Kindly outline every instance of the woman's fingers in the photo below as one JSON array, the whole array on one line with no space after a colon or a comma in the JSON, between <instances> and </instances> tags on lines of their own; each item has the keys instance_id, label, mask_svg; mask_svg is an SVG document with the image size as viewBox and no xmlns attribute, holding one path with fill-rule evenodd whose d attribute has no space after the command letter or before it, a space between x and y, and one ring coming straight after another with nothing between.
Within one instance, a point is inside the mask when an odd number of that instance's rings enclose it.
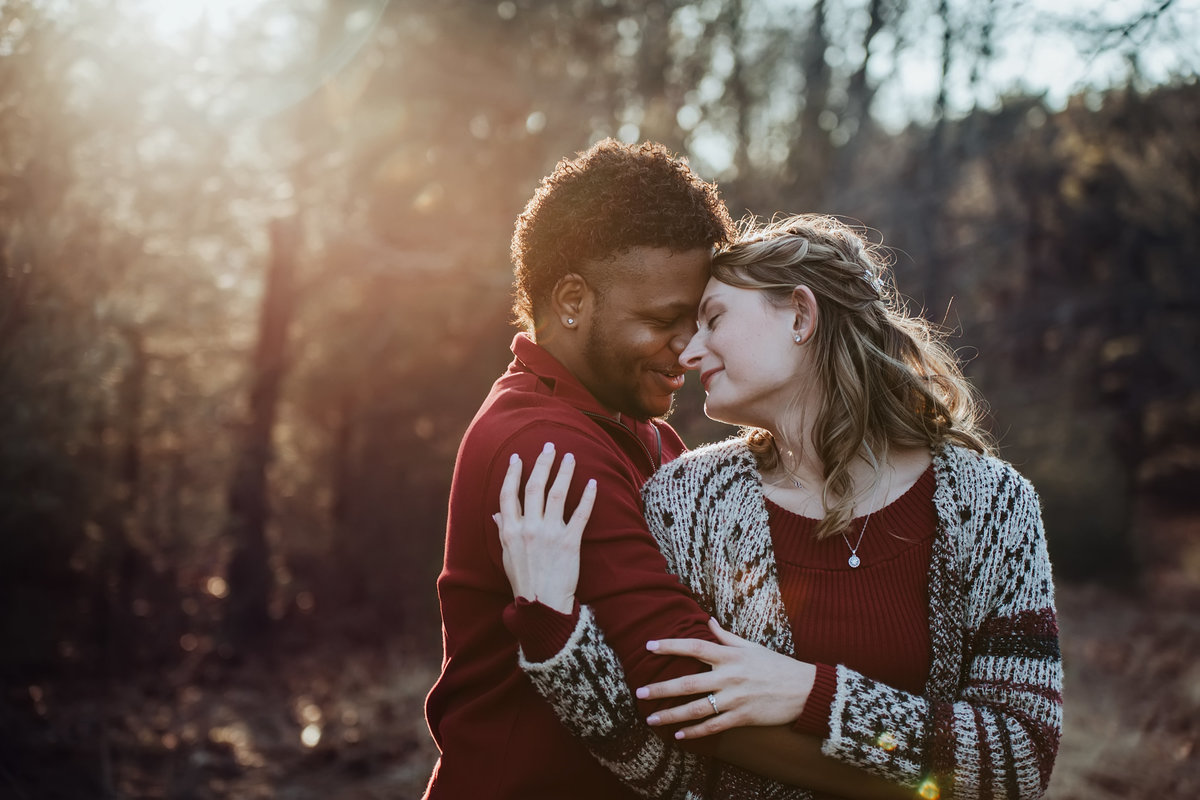
<instances>
[{"instance_id":1,"label":"woman's fingers","mask_svg":"<svg viewBox=\"0 0 1200 800\"><path fill-rule=\"evenodd\" d=\"M714 617L710 617L708 621L708 627L714 634L720 644L733 647L742 646L749 644L746 640L738 636L723 629Z\"/></svg>"},{"instance_id":2,"label":"woman's fingers","mask_svg":"<svg viewBox=\"0 0 1200 800\"><path fill-rule=\"evenodd\" d=\"M706 719L714 716L713 708L706 696L681 705L659 711L652 714L647 718L647 724L653 726L672 725Z\"/></svg>"},{"instance_id":3,"label":"woman's fingers","mask_svg":"<svg viewBox=\"0 0 1200 800\"><path fill-rule=\"evenodd\" d=\"M524 513L526 518L533 519L541 519L543 514L546 486L550 470L554 460L555 450L553 443L547 442L535 461L526 483L524 498Z\"/></svg>"},{"instance_id":4,"label":"woman's fingers","mask_svg":"<svg viewBox=\"0 0 1200 800\"><path fill-rule=\"evenodd\" d=\"M702 694L717 691L720 687L716 679L711 672L702 672L647 685L636 690L636 696L640 699L649 699L653 700ZM707 705L708 711L712 713L711 705Z\"/></svg>"},{"instance_id":5,"label":"woman's fingers","mask_svg":"<svg viewBox=\"0 0 1200 800\"><path fill-rule=\"evenodd\" d=\"M741 723L736 722L733 715L724 713L709 718L698 724L678 730L675 734L675 739L693 739L718 733L736 727L742 727Z\"/></svg>"},{"instance_id":6,"label":"woman's fingers","mask_svg":"<svg viewBox=\"0 0 1200 800\"><path fill-rule=\"evenodd\" d=\"M595 479L589 479L582 493L578 504L567 524L567 531L577 540L581 539L582 534L593 508L597 493L597 484Z\"/></svg>"},{"instance_id":7,"label":"woman's fingers","mask_svg":"<svg viewBox=\"0 0 1200 800\"><path fill-rule=\"evenodd\" d=\"M571 532L580 537L593 509L596 493L595 480L590 480L581 495L580 501L569 520L565 519L564 512L576 464L573 453L564 454L549 489L545 489L555 458L555 445L548 441L537 458L526 482L523 502L519 486L524 465L517 453L512 454L500 490L500 519L496 521L502 531L514 532L521 523L541 522L548 519L554 525L560 520L564 526L572 526Z\"/></svg>"},{"instance_id":8,"label":"woman's fingers","mask_svg":"<svg viewBox=\"0 0 1200 800\"><path fill-rule=\"evenodd\" d=\"M522 511L518 492L523 466L520 458L515 452L510 458L510 462L501 486L500 497L500 509L503 521L510 527L521 517Z\"/></svg>"},{"instance_id":9,"label":"woman's fingers","mask_svg":"<svg viewBox=\"0 0 1200 800\"><path fill-rule=\"evenodd\" d=\"M544 516L553 520L564 520L564 508L575 465L574 455L566 452L561 460L554 480L546 494Z\"/></svg>"},{"instance_id":10,"label":"woman's fingers","mask_svg":"<svg viewBox=\"0 0 1200 800\"><path fill-rule=\"evenodd\" d=\"M720 713L714 713L715 695L709 694L704 697L678 706L656 712L647 718L647 724L652 726L675 725L701 720L698 724L682 728L674 734L676 739L697 738L714 734L744 724L735 709L720 709Z\"/></svg>"},{"instance_id":11,"label":"woman's fingers","mask_svg":"<svg viewBox=\"0 0 1200 800\"><path fill-rule=\"evenodd\" d=\"M649 651L664 655L678 655L691 657L713 665L721 662L722 657L727 649L727 645L715 644L704 640L690 639L666 639L647 642L646 646Z\"/></svg>"}]
</instances>

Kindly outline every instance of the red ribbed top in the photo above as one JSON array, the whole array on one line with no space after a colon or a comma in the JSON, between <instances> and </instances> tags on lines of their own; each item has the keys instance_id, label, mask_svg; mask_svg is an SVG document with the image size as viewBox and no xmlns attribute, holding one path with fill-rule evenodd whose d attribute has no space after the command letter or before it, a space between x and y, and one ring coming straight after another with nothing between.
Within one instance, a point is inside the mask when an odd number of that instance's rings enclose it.
<instances>
[{"instance_id":1,"label":"red ribbed top","mask_svg":"<svg viewBox=\"0 0 1200 800\"><path fill-rule=\"evenodd\" d=\"M818 520L796 514L766 500L783 601L789 617L798 658L817 665L817 680L795 729L823 737L828 736L828 715L836 688L835 664L842 664L870 678L910 693L922 694L931 663L928 592L930 559L937 521L933 501L935 481L932 465L902 496L870 515L857 555L862 562L858 568L849 567L850 549L841 535L817 541L814 534ZM855 545L864 522L862 516L852 521L846 536Z\"/></svg>"}]
</instances>

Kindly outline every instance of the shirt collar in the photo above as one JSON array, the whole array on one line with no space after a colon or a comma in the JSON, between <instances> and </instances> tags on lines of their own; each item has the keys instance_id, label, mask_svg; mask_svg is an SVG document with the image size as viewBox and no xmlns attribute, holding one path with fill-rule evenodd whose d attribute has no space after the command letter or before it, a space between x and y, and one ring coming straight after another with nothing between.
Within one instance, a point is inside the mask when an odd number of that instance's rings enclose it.
<instances>
[{"instance_id":1,"label":"shirt collar","mask_svg":"<svg viewBox=\"0 0 1200 800\"><path fill-rule=\"evenodd\" d=\"M552 395L567 402L583 411L608 417L635 429L643 425L654 424L647 421L639 420L624 414L617 414L599 402L568 368L542 347L526 332L522 331L515 335L510 348L519 363L527 370L540 378L550 390Z\"/></svg>"}]
</instances>

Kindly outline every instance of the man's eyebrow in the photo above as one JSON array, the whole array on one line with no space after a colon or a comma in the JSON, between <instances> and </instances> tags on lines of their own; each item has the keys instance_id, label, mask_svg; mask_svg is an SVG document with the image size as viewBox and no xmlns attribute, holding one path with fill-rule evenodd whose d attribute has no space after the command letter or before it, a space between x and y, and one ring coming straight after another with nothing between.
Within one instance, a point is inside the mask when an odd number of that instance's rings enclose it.
<instances>
[{"instance_id":1,"label":"man's eyebrow","mask_svg":"<svg viewBox=\"0 0 1200 800\"><path fill-rule=\"evenodd\" d=\"M658 306L652 306L645 309L645 313L652 316L659 315L673 314L677 315L686 314L690 314L693 308L692 304L684 301L677 301Z\"/></svg>"}]
</instances>

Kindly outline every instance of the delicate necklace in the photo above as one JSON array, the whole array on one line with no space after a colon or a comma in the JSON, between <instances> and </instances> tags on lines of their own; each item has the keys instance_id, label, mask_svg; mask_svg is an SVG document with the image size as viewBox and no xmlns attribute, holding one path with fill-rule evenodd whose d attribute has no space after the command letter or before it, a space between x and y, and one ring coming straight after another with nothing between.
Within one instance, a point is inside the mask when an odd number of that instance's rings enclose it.
<instances>
[{"instance_id":1,"label":"delicate necklace","mask_svg":"<svg viewBox=\"0 0 1200 800\"><path fill-rule=\"evenodd\" d=\"M879 484L878 481L871 497L871 509L866 516L856 544L851 546L844 530L840 533L851 553L847 564L852 568L858 568L862 562L857 555L857 551L862 542L870 518L873 513L873 507L876 501Z\"/></svg>"}]
</instances>

